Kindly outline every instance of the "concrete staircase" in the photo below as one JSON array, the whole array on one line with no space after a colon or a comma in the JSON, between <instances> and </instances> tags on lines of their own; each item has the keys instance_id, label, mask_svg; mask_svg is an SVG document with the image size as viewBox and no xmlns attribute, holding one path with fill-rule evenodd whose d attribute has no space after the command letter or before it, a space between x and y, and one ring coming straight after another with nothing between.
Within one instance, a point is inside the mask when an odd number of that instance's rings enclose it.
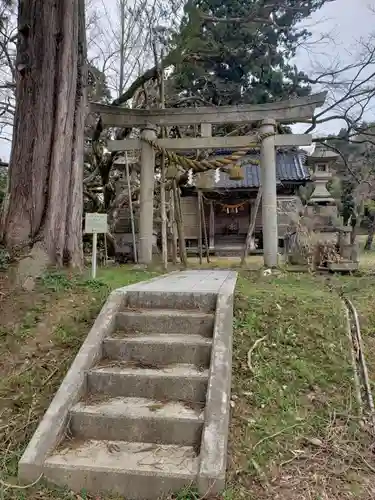
<instances>
[{"instance_id":1,"label":"concrete staircase","mask_svg":"<svg viewBox=\"0 0 375 500\"><path fill-rule=\"evenodd\" d=\"M84 490L94 492L103 491L124 496L128 499L149 499L162 498L169 493L194 484L198 472L200 445L204 420L204 414L214 322L214 303L209 310L200 310L187 301L183 310L153 309L149 295L146 303L139 302L117 314L115 331L111 336L104 339L102 349L103 355L99 363L87 372L87 385L86 394L69 412L69 436L45 462L46 476L56 482L67 485L75 491Z\"/></svg>"},{"instance_id":2,"label":"concrete staircase","mask_svg":"<svg viewBox=\"0 0 375 500\"><path fill-rule=\"evenodd\" d=\"M128 500L161 500L186 487L197 487L202 494L220 492L225 485L226 452L229 416L233 298L236 274L229 271L190 271L171 275L121 289L112 293L102 310L19 463L19 476L22 481L32 482L42 474L48 480L77 492L83 491L105 498L112 494ZM201 292L187 292L191 287L200 288Z\"/></svg>"}]
</instances>

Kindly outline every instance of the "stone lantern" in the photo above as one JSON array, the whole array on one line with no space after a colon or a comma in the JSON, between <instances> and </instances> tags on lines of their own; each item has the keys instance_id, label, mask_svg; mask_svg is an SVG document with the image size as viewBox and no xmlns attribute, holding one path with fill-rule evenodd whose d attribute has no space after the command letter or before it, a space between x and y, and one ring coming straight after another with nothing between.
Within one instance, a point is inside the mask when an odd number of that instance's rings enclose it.
<instances>
[{"instance_id":1,"label":"stone lantern","mask_svg":"<svg viewBox=\"0 0 375 500\"><path fill-rule=\"evenodd\" d=\"M310 204L329 205L336 205L335 201L332 197L327 188L327 184L332 178L331 168L338 158L338 155L321 144L318 144L313 154L307 158L308 165L312 167L313 172L312 179L314 181L315 187L314 191L309 201Z\"/></svg>"},{"instance_id":2,"label":"stone lantern","mask_svg":"<svg viewBox=\"0 0 375 500\"><path fill-rule=\"evenodd\" d=\"M345 227L339 222L338 213L336 202L327 188L327 184L332 178L331 168L340 156L322 144L319 144L312 155L308 157L307 162L312 170L312 179L314 183L314 190L307 204L306 215L312 220L315 232L321 241L326 241L335 242L339 249L339 253L342 259L349 261L353 259L354 250L350 242L350 236L351 228ZM334 269L339 270L345 265L342 262L339 264L330 263L328 267L332 270ZM346 269L349 265L351 271L358 267L357 263L351 263L345 262Z\"/></svg>"},{"instance_id":3,"label":"stone lantern","mask_svg":"<svg viewBox=\"0 0 375 500\"><path fill-rule=\"evenodd\" d=\"M312 179L314 183L314 190L307 204L307 215L311 217L317 225L326 226L332 226L335 219L337 219L337 207L334 199L327 188L327 184L332 178L331 166L336 162L338 155L324 146L325 145L318 144L315 149L314 153L307 158L307 164L312 168Z\"/></svg>"}]
</instances>

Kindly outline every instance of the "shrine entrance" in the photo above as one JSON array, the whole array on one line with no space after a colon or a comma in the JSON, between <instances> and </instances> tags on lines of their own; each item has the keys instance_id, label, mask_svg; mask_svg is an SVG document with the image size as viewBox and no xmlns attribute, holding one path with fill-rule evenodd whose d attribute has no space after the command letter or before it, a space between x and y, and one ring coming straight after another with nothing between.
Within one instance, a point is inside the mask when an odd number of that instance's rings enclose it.
<instances>
[{"instance_id":1,"label":"shrine entrance","mask_svg":"<svg viewBox=\"0 0 375 500\"><path fill-rule=\"evenodd\" d=\"M250 220L250 207L248 199L235 204L234 199L233 202L224 203L220 202L215 202L215 236L239 236L241 235L246 236L248 227Z\"/></svg>"},{"instance_id":2,"label":"shrine entrance","mask_svg":"<svg viewBox=\"0 0 375 500\"><path fill-rule=\"evenodd\" d=\"M139 240L139 259L141 263L148 264L152 262L152 249L154 238L153 212L154 208L155 160L155 151L162 151L170 163L175 163L186 172L191 171L193 175L220 169L226 171L229 165L237 163L250 147L259 149L262 193L262 229L264 245L264 264L268 267L276 267L278 263L278 249L276 157L275 147L307 146L312 144L312 135L277 134L277 123L289 124L312 119L316 108L324 104L326 96L324 92L319 94L269 104L175 109L129 109L92 103L91 111L100 115L103 127L132 127L141 129L140 138L109 141L108 148L112 152L141 150L141 156ZM212 151L220 148L239 148L238 152L231 155L231 159L195 161L173 154L175 150L208 149ZM226 123L236 124L259 123L259 130L247 136L227 137L211 137L211 125ZM157 127L187 126L188 125L201 126L201 137L173 139L165 138L157 139ZM212 232L212 219L215 215L211 209L209 222ZM228 232L238 230L229 224Z\"/></svg>"},{"instance_id":3,"label":"shrine entrance","mask_svg":"<svg viewBox=\"0 0 375 500\"><path fill-rule=\"evenodd\" d=\"M251 204L249 199L240 199L234 197L226 200L210 200L213 204L214 217L211 222L214 226L209 228L211 233L213 233L213 244L211 250L218 255L223 255L227 252L231 253L236 252L238 256L245 243L247 233L251 218Z\"/></svg>"}]
</instances>

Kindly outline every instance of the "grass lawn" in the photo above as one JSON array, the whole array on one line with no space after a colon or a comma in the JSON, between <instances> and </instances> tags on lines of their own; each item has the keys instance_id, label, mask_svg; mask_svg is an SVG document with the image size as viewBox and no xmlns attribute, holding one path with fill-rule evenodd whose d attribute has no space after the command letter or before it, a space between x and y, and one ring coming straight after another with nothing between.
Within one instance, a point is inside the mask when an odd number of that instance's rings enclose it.
<instances>
[{"instance_id":1,"label":"grass lawn","mask_svg":"<svg viewBox=\"0 0 375 500\"><path fill-rule=\"evenodd\" d=\"M98 280L93 281L85 278L58 273L46 274L33 292L21 292L13 293L9 286L6 275L0 275L0 443L1 479L8 483L16 483L17 464L27 444L94 321L110 291L116 288L154 277L158 273L143 271L136 271L124 266L99 270ZM80 497L67 492L46 488L40 484L35 488L26 490L10 488L0 483L0 499L19 500L23 499L34 500L58 499L63 500L80 500Z\"/></svg>"},{"instance_id":2,"label":"grass lawn","mask_svg":"<svg viewBox=\"0 0 375 500\"><path fill-rule=\"evenodd\" d=\"M354 396L348 343L341 304L337 291L342 291L352 298L360 312L370 374L374 379L375 369L374 305L375 281L370 275L355 277L326 277L281 272L277 275L263 276L262 271L241 271L238 283L235 307L232 403L232 415L228 456L228 487L221 500L341 500L352 499L369 500L375 498L375 462L372 447L373 437L360 425ZM47 274L34 292L11 293L5 277L0 275L0 337L0 425L2 480L15 484L18 460L111 289L155 276L157 272L136 271L124 266L101 270L97 282L57 273ZM86 497L48 488L40 482L34 489L22 490L0 486L0 499L19 500L79 500ZM199 500L195 492L181 492L176 500ZM222 261L211 264L216 267L226 267ZM251 354L251 370L248 365L249 350Z\"/></svg>"},{"instance_id":3,"label":"grass lawn","mask_svg":"<svg viewBox=\"0 0 375 500\"><path fill-rule=\"evenodd\" d=\"M292 500L359 499L375 499L375 463L372 446L374 438L363 429L357 417L349 355L349 349L341 303L337 291L343 291L354 300L361 315L364 339L367 347L367 360L372 378L375 370L374 356L373 328L375 317L373 302L375 287L372 277L332 278L315 277L307 275L282 274L278 277L265 277L259 273L240 276L237 289L234 342L234 359L232 397L232 417L229 454L229 486L224 498L253 500L274 499ZM252 350L251 359L252 371L248 365L248 352Z\"/></svg>"}]
</instances>

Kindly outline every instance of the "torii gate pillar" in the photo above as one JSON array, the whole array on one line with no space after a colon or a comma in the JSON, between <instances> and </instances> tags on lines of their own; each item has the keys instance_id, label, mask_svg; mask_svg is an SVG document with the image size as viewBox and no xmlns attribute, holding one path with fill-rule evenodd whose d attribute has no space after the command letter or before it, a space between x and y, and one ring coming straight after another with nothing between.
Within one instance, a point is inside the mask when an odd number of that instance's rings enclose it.
<instances>
[{"instance_id":1,"label":"torii gate pillar","mask_svg":"<svg viewBox=\"0 0 375 500\"><path fill-rule=\"evenodd\" d=\"M150 264L152 261L153 235L154 182L155 154L153 147L145 142L141 143L141 161L140 184L140 203L139 226L139 262L142 264ZM156 138L156 129L153 125L149 125L141 131L141 137L154 141Z\"/></svg>"},{"instance_id":2,"label":"torii gate pillar","mask_svg":"<svg viewBox=\"0 0 375 500\"><path fill-rule=\"evenodd\" d=\"M270 136L262 140L260 156L261 181L263 193L262 200L262 214L263 236L264 265L269 268L275 268L278 264L278 235L277 212L277 195L276 164L275 141L274 136ZM261 122L260 133L275 133L276 123L274 119L266 119Z\"/></svg>"}]
</instances>

